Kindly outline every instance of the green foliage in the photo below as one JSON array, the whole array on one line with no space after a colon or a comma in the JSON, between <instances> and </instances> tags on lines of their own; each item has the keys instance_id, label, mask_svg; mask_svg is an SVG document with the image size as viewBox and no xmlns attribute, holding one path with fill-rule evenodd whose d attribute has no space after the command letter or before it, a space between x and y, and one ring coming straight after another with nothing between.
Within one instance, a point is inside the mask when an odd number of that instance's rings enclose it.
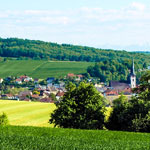
<instances>
[{"instance_id":1,"label":"green foliage","mask_svg":"<svg viewBox=\"0 0 150 150\"><path fill-rule=\"evenodd\" d=\"M119 98L113 101L113 110L110 114L110 116L108 120L105 125L107 129L114 130L125 130L124 127L125 129L127 125L125 125L129 122L126 120L125 121L124 114L126 114L127 105L128 101L127 103L127 98L125 96L121 95Z\"/></svg>"},{"instance_id":2,"label":"green foliage","mask_svg":"<svg viewBox=\"0 0 150 150\"><path fill-rule=\"evenodd\" d=\"M34 40L26 40L28 39L23 40L23 39L12 38L2 39L1 37L0 42L0 56L5 57L16 57L19 59L27 59L31 58L35 60L43 59L52 60L57 60L78 61L99 62L110 59L117 60L118 62L122 60L127 58L131 60L133 56L138 60L138 64L142 63L140 64L148 63L149 59L149 55L143 54L145 53L140 53L134 52L134 53L123 51L118 51L107 49L97 49L92 47L82 46L78 46L67 44L61 44L46 42ZM146 65L147 64L143 65L145 67Z\"/></svg>"},{"instance_id":3,"label":"green foliage","mask_svg":"<svg viewBox=\"0 0 150 150\"><path fill-rule=\"evenodd\" d=\"M56 106L57 107L51 115L50 123L54 123L56 127L57 126L65 128L87 129L101 129L103 128L104 120L104 103L103 99L100 95L98 91L96 90L92 84L88 84L83 82L81 82L78 87L71 83L66 86L67 91L64 96L61 102L59 103L57 103Z\"/></svg>"},{"instance_id":4,"label":"green foliage","mask_svg":"<svg viewBox=\"0 0 150 150\"><path fill-rule=\"evenodd\" d=\"M5 70L0 68L0 73L2 69L2 73L0 74L3 78L4 72L10 75L15 74L14 72L20 73L20 70L18 70L18 65L16 68L16 65L12 66L10 58L15 57L19 60L32 60L30 59L37 60L40 64L40 60L48 60L56 61L54 60L69 61L79 61L96 62L100 62L97 66L88 69L89 74L93 77L99 77L102 81L107 82L110 80L127 80L128 73L129 73L128 69L130 69L131 65L131 61L134 56L135 62L136 72L139 68L141 69L146 68L149 61L150 56L143 53L121 51L117 51L108 49L98 49L90 47L82 46L78 46L66 44L61 44L45 42L32 40L26 40L14 38L2 39L1 37L0 42L0 56L5 57L10 57L8 58L4 58L4 61L0 63ZM79 64L75 72L71 65L68 65L70 70L66 74L67 66L63 69L63 75L59 72L60 70L59 66L52 66L53 70L49 69L49 62L45 62L34 67L33 64L27 66L24 62L24 69L20 63L19 68L23 68L22 72L29 73L34 76L35 74L40 76L42 70L44 76L48 77L48 72L54 71L52 77L64 76L68 73L85 73L88 66L84 67L84 71L77 70L82 68L83 64ZM139 71L137 74L137 80L141 73ZM10 64L9 67L5 67L5 64ZM9 72L12 67L13 71ZM33 71L30 70L33 69Z\"/></svg>"},{"instance_id":5,"label":"green foliage","mask_svg":"<svg viewBox=\"0 0 150 150\"><path fill-rule=\"evenodd\" d=\"M140 83L137 88L136 87L133 91L136 93L140 93L143 92L147 90L150 92L150 71L146 71L142 76L140 79Z\"/></svg>"},{"instance_id":6,"label":"green foliage","mask_svg":"<svg viewBox=\"0 0 150 150\"><path fill-rule=\"evenodd\" d=\"M134 91L137 91L136 95L132 97L130 101L126 101L123 96L116 100L114 102L113 110L110 116L108 123L106 123L106 127L109 129L114 130L118 130L135 131L146 132L150 132L150 96L149 81L148 83L149 77L149 73L147 73L141 77L141 82L140 86Z\"/></svg>"},{"instance_id":7,"label":"green foliage","mask_svg":"<svg viewBox=\"0 0 150 150\"><path fill-rule=\"evenodd\" d=\"M37 95L41 94L39 93L41 92L36 89L34 89L33 94Z\"/></svg>"},{"instance_id":8,"label":"green foliage","mask_svg":"<svg viewBox=\"0 0 150 150\"><path fill-rule=\"evenodd\" d=\"M122 132L95 130L78 130L72 129L50 128L44 128L17 126L8 126L6 127L0 127L0 149L3 150L149 150L150 148L150 134L142 133Z\"/></svg>"},{"instance_id":9,"label":"green foliage","mask_svg":"<svg viewBox=\"0 0 150 150\"><path fill-rule=\"evenodd\" d=\"M127 103L128 99L127 101L127 97L122 94L121 93L121 97L120 95L119 98L115 99L113 102L113 106L115 107L122 106Z\"/></svg>"},{"instance_id":10,"label":"green foliage","mask_svg":"<svg viewBox=\"0 0 150 150\"><path fill-rule=\"evenodd\" d=\"M131 100L129 101L128 102L123 100L123 96L121 99L121 96L118 100L117 104L115 100L114 103L116 104L113 106L113 110L110 116L108 123L106 123L106 127L111 130L118 130L135 131L146 132L150 132L150 122L149 118L150 102L146 95L150 92L146 91L143 93L141 93L136 96L133 96ZM119 102L119 106L118 103L118 102Z\"/></svg>"},{"instance_id":11,"label":"green foliage","mask_svg":"<svg viewBox=\"0 0 150 150\"><path fill-rule=\"evenodd\" d=\"M91 77L96 77L101 78L99 79L103 82L109 82L110 80L125 81L123 82L128 81L128 82L130 81L129 76L129 70L131 70L132 63L130 59L129 61L127 60L117 61L117 58L116 60L108 59L107 60L101 61L100 62L95 64L95 66L90 66L87 68L87 72L89 73ZM135 67L137 71L141 66L141 68L143 67L136 63L135 62ZM138 78L140 74L138 74L137 76L137 80Z\"/></svg>"},{"instance_id":12,"label":"green foliage","mask_svg":"<svg viewBox=\"0 0 150 150\"><path fill-rule=\"evenodd\" d=\"M57 101L57 99L55 95L56 94L51 93L50 96L51 97L53 101Z\"/></svg>"},{"instance_id":13,"label":"green foliage","mask_svg":"<svg viewBox=\"0 0 150 150\"><path fill-rule=\"evenodd\" d=\"M9 124L9 121L7 116L6 113L3 112L0 116L0 125L5 126Z\"/></svg>"},{"instance_id":14,"label":"green foliage","mask_svg":"<svg viewBox=\"0 0 150 150\"><path fill-rule=\"evenodd\" d=\"M139 132L150 132L150 110L147 115L146 113L146 116L144 117L143 118L141 114L137 115L139 116L136 115L135 119L132 120L132 125L131 129L134 131Z\"/></svg>"},{"instance_id":15,"label":"green foliage","mask_svg":"<svg viewBox=\"0 0 150 150\"><path fill-rule=\"evenodd\" d=\"M20 92L27 91L27 89L23 88L14 88L10 89L12 88L7 88L7 92L6 90L5 93L9 93L15 95L15 94L19 94Z\"/></svg>"}]
</instances>

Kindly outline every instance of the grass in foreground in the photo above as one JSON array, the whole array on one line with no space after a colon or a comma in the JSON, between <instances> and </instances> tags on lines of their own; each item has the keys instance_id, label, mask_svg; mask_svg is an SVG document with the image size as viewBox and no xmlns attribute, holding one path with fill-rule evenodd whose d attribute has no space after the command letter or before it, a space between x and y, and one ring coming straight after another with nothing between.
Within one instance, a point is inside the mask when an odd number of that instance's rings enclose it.
<instances>
[{"instance_id":1,"label":"grass in foreground","mask_svg":"<svg viewBox=\"0 0 150 150\"><path fill-rule=\"evenodd\" d=\"M33 127L10 126L6 127L0 127L0 149L9 150L21 150L19 149L28 150L149 150L150 148L150 134L146 133L140 133L118 132L111 131L91 130L82 130L66 129L54 128L56 129L50 128L46 128Z\"/></svg>"},{"instance_id":2,"label":"grass in foreground","mask_svg":"<svg viewBox=\"0 0 150 150\"><path fill-rule=\"evenodd\" d=\"M48 121L50 118L50 113L55 109L55 105L53 104L48 103L32 102L26 102L14 101L4 100L0 100L0 113L5 112L8 116L9 121L11 125L15 125L32 126L46 126L46 127L50 126L52 127L54 125L50 125L48 122Z\"/></svg>"}]
</instances>

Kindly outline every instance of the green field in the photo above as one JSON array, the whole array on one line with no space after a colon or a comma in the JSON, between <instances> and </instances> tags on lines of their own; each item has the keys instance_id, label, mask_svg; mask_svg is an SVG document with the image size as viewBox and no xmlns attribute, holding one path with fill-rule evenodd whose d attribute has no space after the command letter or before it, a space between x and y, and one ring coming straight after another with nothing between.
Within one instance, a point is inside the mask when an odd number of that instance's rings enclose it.
<instances>
[{"instance_id":1,"label":"green field","mask_svg":"<svg viewBox=\"0 0 150 150\"><path fill-rule=\"evenodd\" d=\"M72 129L50 128L54 125L49 125L48 122L51 113L55 108L54 104L34 102L20 102L16 101L0 100L0 113L4 112L7 113L9 121L10 121L10 125L19 125L17 126L0 126L0 150L59 150L150 150L150 133L143 133L121 132L117 131L95 130L78 130ZM32 127L37 126L39 127Z\"/></svg>"},{"instance_id":2,"label":"green field","mask_svg":"<svg viewBox=\"0 0 150 150\"><path fill-rule=\"evenodd\" d=\"M1 78L6 77L11 75L13 76L17 76L25 74L34 78L38 78L57 77L63 77L69 73L74 73L76 74L85 73L88 66L93 65L95 64L91 62L69 62L59 61L51 62L53 61L29 60L11 60L4 62L0 62L0 76Z\"/></svg>"},{"instance_id":3,"label":"green field","mask_svg":"<svg viewBox=\"0 0 150 150\"><path fill-rule=\"evenodd\" d=\"M13 126L10 126L6 127L0 127L0 149L3 150L149 150L150 148L150 134L146 133L137 133L121 132L94 130L82 130L66 129L54 128L50 128L28 127L23 127L19 126L17 127Z\"/></svg>"},{"instance_id":4,"label":"green field","mask_svg":"<svg viewBox=\"0 0 150 150\"><path fill-rule=\"evenodd\" d=\"M55 105L53 104L48 103L32 102L22 102L14 101L4 100L0 100L0 115L3 111L4 112L8 115L8 120L9 118L10 125L31 126L47 126L45 127L51 126L51 127L53 126L49 124L48 121L50 118L50 113L55 109Z\"/></svg>"}]
</instances>

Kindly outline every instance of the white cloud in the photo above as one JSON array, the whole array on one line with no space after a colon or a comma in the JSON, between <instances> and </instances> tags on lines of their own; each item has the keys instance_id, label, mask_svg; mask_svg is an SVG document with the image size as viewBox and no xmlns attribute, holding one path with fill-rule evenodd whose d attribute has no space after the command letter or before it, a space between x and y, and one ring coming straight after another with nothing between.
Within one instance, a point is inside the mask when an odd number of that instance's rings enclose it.
<instances>
[{"instance_id":1,"label":"white cloud","mask_svg":"<svg viewBox=\"0 0 150 150\"><path fill-rule=\"evenodd\" d=\"M145 10L146 7L145 4L140 3L136 2L134 2L131 4L131 8L136 9L141 11Z\"/></svg>"},{"instance_id":2,"label":"white cloud","mask_svg":"<svg viewBox=\"0 0 150 150\"><path fill-rule=\"evenodd\" d=\"M41 17L40 20L41 22L51 24L61 24L65 25L69 24L71 19L68 19L70 18L63 16L65 17Z\"/></svg>"},{"instance_id":3,"label":"white cloud","mask_svg":"<svg viewBox=\"0 0 150 150\"><path fill-rule=\"evenodd\" d=\"M1 35L8 35L8 37L16 35L15 37L20 37L50 41L68 43L80 43L83 45L89 45L91 46L108 43L113 44L129 44L143 42L150 38L150 31L149 27L150 23L150 9L143 4L134 2L127 7L120 9L112 9L92 8L84 7L79 9L73 10L70 9L61 11L53 10L36 10L14 11L0 11L0 31Z\"/></svg>"}]
</instances>

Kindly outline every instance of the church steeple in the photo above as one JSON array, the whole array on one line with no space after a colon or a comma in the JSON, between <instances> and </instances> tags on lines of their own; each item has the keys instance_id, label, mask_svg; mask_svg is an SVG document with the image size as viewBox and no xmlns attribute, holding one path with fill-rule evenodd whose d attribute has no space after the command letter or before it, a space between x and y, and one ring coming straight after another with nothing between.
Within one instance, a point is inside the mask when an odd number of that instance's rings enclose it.
<instances>
[{"instance_id":1,"label":"church steeple","mask_svg":"<svg viewBox=\"0 0 150 150\"><path fill-rule=\"evenodd\" d=\"M135 76L135 72L134 65L134 59L132 59L132 63L131 74L133 76Z\"/></svg>"},{"instance_id":2,"label":"church steeple","mask_svg":"<svg viewBox=\"0 0 150 150\"><path fill-rule=\"evenodd\" d=\"M136 76L134 66L134 58L132 61L132 66L130 76L130 84L131 88L135 88L136 86Z\"/></svg>"}]
</instances>

